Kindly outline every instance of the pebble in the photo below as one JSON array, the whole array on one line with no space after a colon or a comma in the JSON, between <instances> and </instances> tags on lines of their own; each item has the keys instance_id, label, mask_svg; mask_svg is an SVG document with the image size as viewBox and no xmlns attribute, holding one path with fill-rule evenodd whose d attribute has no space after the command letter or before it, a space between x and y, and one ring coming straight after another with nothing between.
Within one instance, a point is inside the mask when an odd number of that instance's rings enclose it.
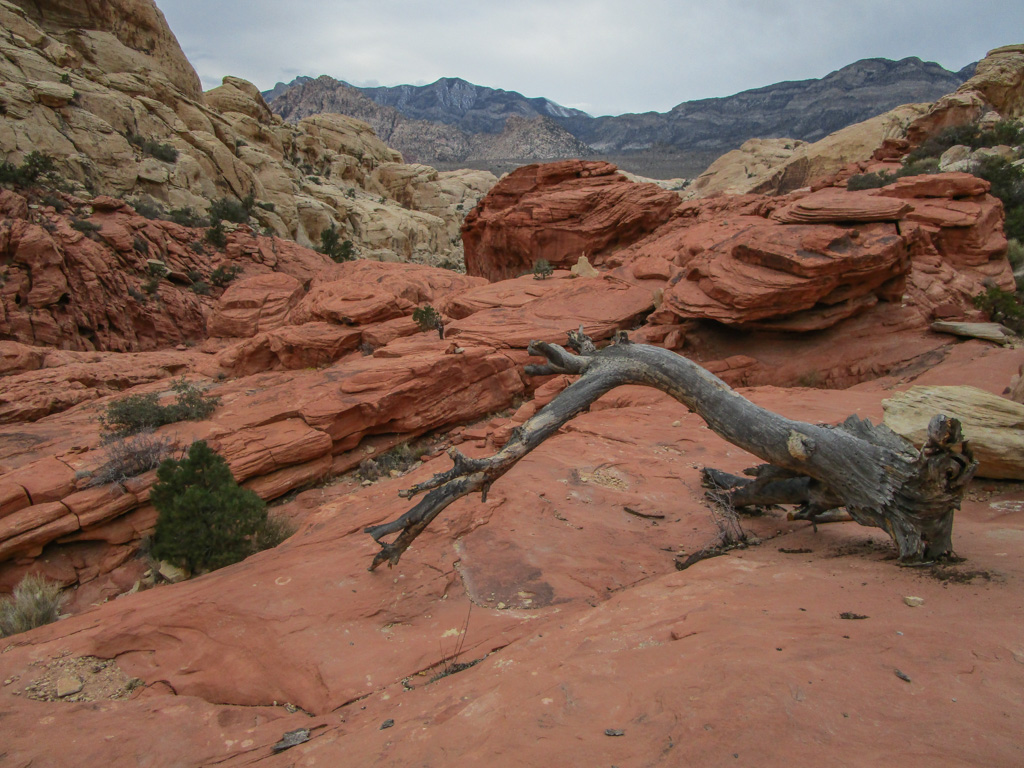
<instances>
[{"instance_id":1,"label":"pebble","mask_svg":"<svg viewBox=\"0 0 1024 768\"><path fill-rule=\"evenodd\" d=\"M84 682L76 676L70 675L63 675L58 680L56 686L56 693L59 698L63 698L81 692L84 686Z\"/></svg>"},{"instance_id":2,"label":"pebble","mask_svg":"<svg viewBox=\"0 0 1024 768\"><path fill-rule=\"evenodd\" d=\"M914 596L906 596L902 599L906 605L910 607L917 607L923 605L925 601L923 598Z\"/></svg>"}]
</instances>

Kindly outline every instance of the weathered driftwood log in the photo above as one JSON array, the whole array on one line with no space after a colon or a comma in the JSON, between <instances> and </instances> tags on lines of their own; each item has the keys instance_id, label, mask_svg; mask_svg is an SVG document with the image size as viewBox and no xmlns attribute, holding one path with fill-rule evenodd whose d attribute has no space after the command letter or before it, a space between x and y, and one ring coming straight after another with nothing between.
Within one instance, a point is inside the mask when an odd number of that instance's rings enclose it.
<instances>
[{"instance_id":1,"label":"weathered driftwood log","mask_svg":"<svg viewBox=\"0 0 1024 768\"><path fill-rule=\"evenodd\" d=\"M706 469L706 476L736 507L767 504L800 504L799 517L812 520L820 513L843 506L859 524L885 529L896 542L902 562L924 562L952 555L952 519L976 466L956 420L937 415L931 421L928 440L920 451L890 430L854 416L837 426L814 425L788 419L751 403L702 367L666 349L632 343L621 333L611 345L599 350L581 330L569 333L569 345L577 354L547 342L531 342L529 353L547 358L547 364L526 366L528 375L575 374L581 377L515 431L506 445L492 457L472 459L451 448L453 468L400 493L405 499L429 491L414 507L396 520L365 529L381 546L369 570L387 560L392 566L424 528L453 501L479 489L485 498L488 488L524 456L609 390L625 384L649 385L670 394L700 416L719 436L769 463L751 471L753 480ZM399 534L390 544L381 540L394 532Z\"/></svg>"}]
</instances>

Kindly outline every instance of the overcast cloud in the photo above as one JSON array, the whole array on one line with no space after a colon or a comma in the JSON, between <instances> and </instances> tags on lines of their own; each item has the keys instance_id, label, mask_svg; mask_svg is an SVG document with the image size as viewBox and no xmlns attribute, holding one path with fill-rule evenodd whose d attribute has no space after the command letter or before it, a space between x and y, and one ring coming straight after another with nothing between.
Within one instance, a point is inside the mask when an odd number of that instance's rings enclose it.
<instances>
[{"instance_id":1,"label":"overcast cloud","mask_svg":"<svg viewBox=\"0 0 1024 768\"><path fill-rule=\"evenodd\" d=\"M786 80L818 78L859 59L918 57L956 71L995 47L1024 41L1024 2L1017 0L700 0L375 0L156 0L207 90L219 84L225 74L243 77L265 90L300 75L328 75L358 85L427 84L441 77L459 77L480 85L538 96L597 115L668 110L682 101L730 94Z\"/></svg>"}]
</instances>

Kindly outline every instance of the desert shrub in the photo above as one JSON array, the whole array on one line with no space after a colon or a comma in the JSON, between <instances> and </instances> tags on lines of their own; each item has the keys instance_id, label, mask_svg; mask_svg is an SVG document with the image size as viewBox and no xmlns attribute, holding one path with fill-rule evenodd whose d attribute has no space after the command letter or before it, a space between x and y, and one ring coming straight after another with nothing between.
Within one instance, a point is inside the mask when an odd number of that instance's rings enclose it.
<instances>
[{"instance_id":1,"label":"desert shrub","mask_svg":"<svg viewBox=\"0 0 1024 768\"><path fill-rule=\"evenodd\" d=\"M171 453L173 445L169 437L156 435L152 429L145 429L135 434L125 437L116 437L106 442L105 447L107 461L93 473L88 483L89 487L113 483L123 484L126 480L157 468Z\"/></svg>"},{"instance_id":2,"label":"desert shrub","mask_svg":"<svg viewBox=\"0 0 1024 768\"><path fill-rule=\"evenodd\" d=\"M90 221L83 219L73 219L70 225L72 229L87 235L99 232L101 228L100 226Z\"/></svg>"},{"instance_id":3,"label":"desert shrub","mask_svg":"<svg viewBox=\"0 0 1024 768\"><path fill-rule=\"evenodd\" d=\"M136 213L148 219L161 219L164 214L162 206L155 201L149 198L140 198L130 202Z\"/></svg>"},{"instance_id":4,"label":"desert shrub","mask_svg":"<svg viewBox=\"0 0 1024 768\"><path fill-rule=\"evenodd\" d=\"M534 265L533 271L534 279L546 279L553 274L553 266L545 259L539 259Z\"/></svg>"},{"instance_id":5,"label":"desert shrub","mask_svg":"<svg viewBox=\"0 0 1024 768\"><path fill-rule=\"evenodd\" d=\"M60 82L67 85L71 85L71 79L70 74L65 72L61 74L59 78Z\"/></svg>"},{"instance_id":6,"label":"desert shrub","mask_svg":"<svg viewBox=\"0 0 1024 768\"><path fill-rule=\"evenodd\" d=\"M158 279L166 276L170 270L163 262L157 261L152 261L147 264L147 270L149 275Z\"/></svg>"},{"instance_id":7,"label":"desert shrub","mask_svg":"<svg viewBox=\"0 0 1024 768\"><path fill-rule=\"evenodd\" d=\"M172 163L176 162L179 153L173 146L150 139L145 138L137 134L129 133L126 137L129 143L141 150L143 154L168 163Z\"/></svg>"},{"instance_id":8,"label":"desert shrub","mask_svg":"<svg viewBox=\"0 0 1024 768\"><path fill-rule=\"evenodd\" d=\"M210 396L182 376L172 384L172 389L176 394L176 400L170 405L161 405L157 393L130 395L110 403L99 420L106 439L124 437L179 421L198 421L208 418L220 403L220 397Z\"/></svg>"},{"instance_id":9,"label":"desert shrub","mask_svg":"<svg viewBox=\"0 0 1024 768\"><path fill-rule=\"evenodd\" d=\"M278 515L268 513L265 523L257 529L255 540L255 551L261 551L275 547L295 533L296 528L288 519Z\"/></svg>"},{"instance_id":10,"label":"desert shrub","mask_svg":"<svg viewBox=\"0 0 1024 768\"><path fill-rule=\"evenodd\" d=\"M249 204L225 197L219 198L211 203L209 214L210 221L216 223L225 220L236 223L244 224L248 222L250 212L252 208L252 199L250 195L246 200Z\"/></svg>"},{"instance_id":11,"label":"desert shrub","mask_svg":"<svg viewBox=\"0 0 1024 768\"><path fill-rule=\"evenodd\" d=\"M954 146L963 145L974 147L981 146L976 143L981 132L977 124L968 124L957 126L951 126L928 138L920 145L910 152L907 159L911 162L927 158L936 158L942 155L945 151Z\"/></svg>"},{"instance_id":12,"label":"desert shrub","mask_svg":"<svg viewBox=\"0 0 1024 768\"><path fill-rule=\"evenodd\" d=\"M985 292L973 298L974 305L985 312L991 320L1002 324L1018 335L1024 335L1024 308L1017 295L1012 292L1003 290L991 285Z\"/></svg>"},{"instance_id":13,"label":"desert shrub","mask_svg":"<svg viewBox=\"0 0 1024 768\"><path fill-rule=\"evenodd\" d=\"M320 252L328 256L334 261L339 263L351 260L354 256L353 252L354 248L351 240L347 240L342 241L336 226L332 223L327 229L322 230Z\"/></svg>"},{"instance_id":14,"label":"desert shrub","mask_svg":"<svg viewBox=\"0 0 1024 768\"><path fill-rule=\"evenodd\" d=\"M60 585L37 574L29 574L15 587L11 596L0 598L0 637L6 637L54 622L58 619L63 599Z\"/></svg>"},{"instance_id":15,"label":"desert shrub","mask_svg":"<svg viewBox=\"0 0 1024 768\"><path fill-rule=\"evenodd\" d=\"M926 175L939 173L939 158L926 158L919 160L912 161L905 163L903 168L896 172L895 177L900 178L908 176Z\"/></svg>"},{"instance_id":16,"label":"desert shrub","mask_svg":"<svg viewBox=\"0 0 1024 768\"><path fill-rule=\"evenodd\" d=\"M160 278L152 276L141 282L141 289L146 295L151 296L157 293L160 283Z\"/></svg>"},{"instance_id":17,"label":"desert shrub","mask_svg":"<svg viewBox=\"0 0 1024 768\"><path fill-rule=\"evenodd\" d=\"M220 265L210 273L209 282L215 286L223 288L239 276L243 270L241 266L237 265Z\"/></svg>"},{"instance_id":18,"label":"desert shrub","mask_svg":"<svg viewBox=\"0 0 1024 768\"><path fill-rule=\"evenodd\" d=\"M938 158L926 158L907 163L904 167L893 173L882 171L856 175L849 178L847 182L847 188L851 191L879 188L892 183L902 177L939 173Z\"/></svg>"},{"instance_id":19,"label":"desert shrub","mask_svg":"<svg viewBox=\"0 0 1024 768\"><path fill-rule=\"evenodd\" d=\"M173 209L168 213L169 220L182 226L197 228L201 227L205 227L209 225L207 218L203 216L190 207L186 207Z\"/></svg>"},{"instance_id":20,"label":"desert shrub","mask_svg":"<svg viewBox=\"0 0 1024 768\"><path fill-rule=\"evenodd\" d=\"M1012 268L1016 270L1024 266L1024 244L1018 239L1012 238L1008 240L1007 258Z\"/></svg>"},{"instance_id":21,"label":"desert shrub","mask_svg":"<svg viewBox=\"0 0 1024 768\"><path fill-rule=\"evenodd\" d=\"M28 153L20 167L7 162L0 163L0 185L7 185L24 187L33 185L41 181L57 184L60 180L53 157L40 151L35 150Z\"/></svg>"},{"instance_id":22,"label":"desert shrub","mask_svg":"<svg viewBox=\"0 0 1024 768\"><path fill-rule=\"evenodd\" d=\"M427 453L428 448L424 445L414 446L408 443L403 443L374 458L368 458L362 461L359 466L359 475L365 480L374 481L382 477L389 477L392 471L403 472L414 466L419 465L421 457Z\"/></svg>"},{"instance_id":23,"label":"desert shrub","mask_svg":"<svg viewBox=\"0 0 1024 768\"><path fill-rule=\"evenodd\" d=\"M847 182L847 189L851 191L857 191L882 187L893 182L896 178L895 174L882 171L855 175L849 178Z\"/></svg>"},{"instance_id":24,"label":"desert shrub","mask_svg":"<svg viewBox=\"0 0 1024 768\"><path fill-rule=\"evenodd\" d=\"M66 203L60 198L55 195L48 194L41 197L41 201L43 205L51 206L59 213L66 211Z\"/></svg>"},{"instance_id":25,"label":"desert shrub","mask_svg":"<svg viewBox=\"0 0 1024 768\"><path fill-rule=\"evenodd\" d=\"M207 229L204 237L207 242L219 249L224 248L227 244L227 236L221 221L217 220L214 224Z\"/></svg>"},{"instance_id":26,"label":"desert shrub","mask_svg":"<svg viewBox=\"0 0 1024 768\"><path fill-rule=\"evenodd\" d=\"M421 331L427 331L436 329L442 322L440 314L431 305L427 304L414 310L412 317Z\"/></svg>"},{"instance_id":27,"label":"desert shrub","mask_svg":"<svg viewBox=\"0 0 1024 768\"><path fill-rule=\"evenodd\" d=\"M149 244L145 239L138 235L133 236L133 249L144 256L148 256L149 252Z\"/></svg>"},{"instance_id":28,"label":"desert shrub","mask_svg":"<svg viewBox=\"0 0 1024 768\"><path fill-rule=\"evenodd\" d=\"M201 296L207 296L211 294L212 290L211 286L206 282L202 280L197 280L192 283L191 288L192 292Z\"/></svg>"},{"instance_id":29,"label":"desert shrub","mask_svg":"<svg viewBox=\"0 0 1024 768\"><path fill-rule=\"evenodd\" d=\"M260 202L256 204L256 206L266 211L270 212L274 212L276 209L275 204L271 202Z\"/></svg>"},{"instance_id":30,"label":"desert shrub","mask_svg":"<svg viewBox=\"0 0 1024 768\"><path fill-rule=\"evenodd\" d=\"M1024 241L1024 167L1018 166L1001 157L990 157L981 161L973 173L991 183L990 193L1002 201L1005 213L1004 230L1007 237Z\"/></svg>"},{"instance_id":31,"label":"desert shrub","mask_svg":"<svg viewBox=\"0 0 1024 768\"><path fill-rule=\"evenodd\" d=\"M253 491L239 487L234 479L227 462L203 441L197 441L190 447L187 457L180 460L168 459L157 469L157 481L150 491L150 500L159 512L152 542L152 556L196 573L213 570L239 561L258 550L261 543L283 540L288 531L277 524L268 524L266 505Z\"/></svg>"}]
</instances>

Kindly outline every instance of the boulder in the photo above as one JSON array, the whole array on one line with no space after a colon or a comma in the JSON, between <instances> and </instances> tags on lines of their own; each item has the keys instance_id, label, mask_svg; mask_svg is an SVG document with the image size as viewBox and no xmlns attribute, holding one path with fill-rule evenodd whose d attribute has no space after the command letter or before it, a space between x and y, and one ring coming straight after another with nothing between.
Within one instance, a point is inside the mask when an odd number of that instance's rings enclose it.
<instances>
[{"instance_id":1,"label":"boulder","mask_svg":"<svg viewBox=\"0 0 1024 768\"><path fill-rule=\"evenodd\" d=\"M1024 480L1024 405L971 386L917 386L882 402L885 412L884 424L919 447L927 437L928 423L935 414L942 414L959 419L971 449L980 464L976 475L990 478Z\"/></svg>"},{"instance_id":2,"label":"boulder","mask_svg":"<svg viewBox=\"0 0 1024 768\"><path fill-rule=\"evenodd\" d=\"M992 109L1004 118L1017 118L1024 115L1024 45L1016 44L993 49L977 65L974 75L960 86L955 92L940 99L932 105L928 111L909 124L906 134L911 143L916 145L946 128L976 122Z\"/></svg>"},{"instance_id":3,"label":"boulder","mask_svg":"<svg viewBox=\"0 0 1024 768\"><path fill-rule=\"evenodd\" d=\"M525 166L505 176L466 218L462 228L467 272L493 281L510 278L531 271L538 260L545 259L554 267L568 268L585 255L598 265L603 254L631 244L668 219L679 202L678 196L652 184L635 184L617 172L617 168L609 163L568 160L558 162Z\"/></svg>"},{"instance_id":4,"label":"boulder","mask_svg":"<svg viewBox=\"0 0 1024 768\"><path fill-rule=\"evenodd\" d=\"M813 330L827 327L874 304L880 298L897 298L902 292L902 278L911 267L906 245L893 224L877 223L840 227L833 225L781 225L749 223L738 219L732 229L719 229L718 238L688 262L684 274L664 291L663 305L681 318L706 318L732 325L789 330Z\"/></svg>"},{"instance_id":5,"label":"boulder","mask_svg":"<svg viewBox=\"0 0 1024 768\"><path fill-rule=\"evenodd\" d=\"M286 322L288 314L298 303L304 294L302 283L296 278L284 273L269 273L232 282L218 300L207 321L207 330L210 336L229 337L248 337L277 328Z\"/></svg>"}]
</instances>

